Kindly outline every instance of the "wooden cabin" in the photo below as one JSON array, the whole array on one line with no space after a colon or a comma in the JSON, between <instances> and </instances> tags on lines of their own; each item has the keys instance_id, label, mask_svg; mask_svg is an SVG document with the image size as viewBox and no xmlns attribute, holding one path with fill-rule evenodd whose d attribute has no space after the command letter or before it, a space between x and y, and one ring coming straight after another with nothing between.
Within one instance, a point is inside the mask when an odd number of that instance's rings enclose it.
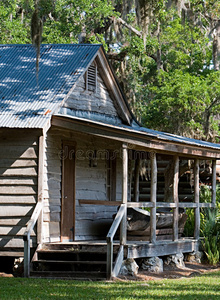
<instances>
[{"instance_id":1,"label":"wooden cabin","mask_svg":"<svg viewBox=\"0 0 220 300\"><path fill-rule=\"evenodd\" d=\"M198 249L200 224L199 211L202 206L214 207L215 203L216 179L216 160L220 158L220 145L173 135L144 128L135 119L122 92L101 45L61 45L42 45L38 74L35 67L35 49L30 45L0 45L0 100L1 104L0 121L0 154L0 256L5 258L10 257L24 257L24 276L54 276L83 278L97 274L102 278L117 276L123 259L166 255L182 252L191 252ZM144 208L149 210L150 217L148 234L140 233L132 236L127 230L127 208ZM199 203L199 163L202 159L212 161L212 203ZM192 237L183 236L179 233L178 208L192 208L195 213L195 231ZM178 191L182 176L180 170L186 164L191 175L191 197L180 198ZM163 230L162 237L157 226L157 208L170 209L173 215L171 227ZM171 180L171 197L167 203L163 193L165 188L158 177L165 169ZM146 183L141 187L140 178ZM140 175L145 168L145 177ZM158 186L162 192L158 193Z\"/></svg>"}]
</instances>

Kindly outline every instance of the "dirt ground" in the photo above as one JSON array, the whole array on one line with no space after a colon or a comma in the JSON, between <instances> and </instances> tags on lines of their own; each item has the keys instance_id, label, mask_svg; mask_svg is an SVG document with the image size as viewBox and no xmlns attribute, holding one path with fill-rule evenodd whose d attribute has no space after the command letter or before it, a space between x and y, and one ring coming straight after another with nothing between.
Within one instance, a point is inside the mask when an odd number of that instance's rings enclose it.
<instances>
[{"instance_id":1,"label":"dirt ground","mask_svg":"<svg viewBox=\"0 0 220 300\"><path fill-rule=\"evenodd\" d=\"M212 266L207 264L200 264L193 262L185 262L185 268L180 269L180 268L175 267L171 266L164 266L164 269L162 273L158 274L150 272L145 271L140 269L139 270L138 274L135 276L119 276L116 280L125 280L142 281L157 280L166 279L164 278L176 279L186 277L190 277L195 276L209 272L218 271L220 271L220 265L216 266Z\"/></svg>"},{"instance_id":2,"label":"dirt ground","mask_svg":"<svg viewBox=\"0 0 220 300\"><path fill-rule=\"evenodd\" d=\"M220 271L220 265L216 266L212 266L207 264L200 264L193 262L185 262L185 268L182 269L171 266L164 266L164 270L162 273L158 274L150 272L145 271L140 269L139 270L138 274L135 276L120 276L117 278L115 278L115 280L124 281L130 280L135 281L142 281L157 280L166 279L164 278L176 279L186 277L190 277L199 275L204 273L216 271ZM7 274L7 273L0 272L0 277L15 277L11 274Z\"/></svg>"}]
</instances>

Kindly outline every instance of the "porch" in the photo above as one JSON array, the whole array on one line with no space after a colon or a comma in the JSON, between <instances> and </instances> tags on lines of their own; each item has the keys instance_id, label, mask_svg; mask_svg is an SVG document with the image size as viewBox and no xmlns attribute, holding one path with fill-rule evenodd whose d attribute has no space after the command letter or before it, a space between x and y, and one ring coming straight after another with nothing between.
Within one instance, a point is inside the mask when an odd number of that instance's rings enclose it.
<instances>
[{"instance_id":1,"label":"porch","mask_svg":"<svg viewBox=\"0 0 220 300\"><path fill-rule=\"evenodd\" d=\"M58 259L50 260L49 264L56 260L56 264L73 265L85 264L90 265L104 265L105 278L109 279L118 275L123 260L127 258L136 258L168 255L182 252L183 253L192 252L198 250L199 244L200 218L200 207L206 207L210 208L215 206L216 180L216 160L212 159L212 178L211 182L212 188L212 201L209 203L200 203L199 198L199 158L193 156L194 176L194 198L193 202L179 201L178 189L179 181L179 156L172 155L173 161L172 196L173 202L163 202L157 201L157 156L155 152L151 152L150 159L150 201L143 201L139 202L139 172L137 163L134 172L134 194L133 199L137 201L128 201L129 190L129 148L127 144L123 144L122 151L122 201L111 201L89 200L87 199L78 201L81 206L86 205L97 206L95 205L115 206L119 207L118 211L109 230L105 240L76 241L67 243L44 243L40 242L32 261L36 265L39 257L35 254L43 250L54 255L56 246L61 251L67 251L72 253L76 250L78 255L82 249L87 248L97 255L90 263L87 258L86 263L79 259L68 260L64 262ZM150 210L150 230L149 241L139 240L128 238L127 233L127 208L146 208ZM42 212L42 203L38 202L27 229L24 236L25 246L24 258L25 276L29 277L31 273L30 240L30 234ZM195 222L194 236L190 237L181 237L179 234L179 226L178 217L179 208L189 208L194 210ZM173 215L171 233L168 239L161 240L158 238L157 217L157 208L167 208L171 209ZM79 278L75 273L71 271L68 276ZM96 260L102 253L102 261ZM47 276L52 273L43 273ZM106 258L103 260L103 253ZM59 272L53 274L56 276ZM42 272L37 275L41 276ZM51 246L53 250L51 253ZM47 263L41 261L40 263Z\"/></svg>"}]
</instances>

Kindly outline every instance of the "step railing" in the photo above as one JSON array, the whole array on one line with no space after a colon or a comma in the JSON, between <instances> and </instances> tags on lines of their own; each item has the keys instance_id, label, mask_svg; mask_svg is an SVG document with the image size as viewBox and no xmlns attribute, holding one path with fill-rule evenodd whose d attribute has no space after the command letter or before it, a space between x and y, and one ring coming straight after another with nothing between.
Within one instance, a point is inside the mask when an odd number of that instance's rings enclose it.
<instances>
[{"instance_id":1,"label":"step railing","mask_svg":"<svg viewBox=\"0 0 220 300\"><path fill-rule=\"evenodd\" d=\"M120 246L117 257L116 257L114 269L113 268L113 243L114 237L120 225L121 225L121 231L125 230L123 228L126 230L126 226L122 226L124 221L126 225L126 221L127 205L125 204L121 204L119 209L114 220L108 233L106 238L107 244L107 279L110 279L117 276L120 270L121 265L124 257L124 237L126 236L126 232L125 233L121 232L120 235Z\"/></svg>"},{"instance_id":2,"label":"step railing","mask_svg":"<svg viewBox=\"0 0 220 300\"><path fill-rule=\"evenodd\" d=\"M30 242L31 232L32 232L37 221L43 208L43 203L42 201L37 203L30 219L28 222L26 229L23 236L24 244L24 277L29 277L30 275Z\"/></svg>"}]
</instances>

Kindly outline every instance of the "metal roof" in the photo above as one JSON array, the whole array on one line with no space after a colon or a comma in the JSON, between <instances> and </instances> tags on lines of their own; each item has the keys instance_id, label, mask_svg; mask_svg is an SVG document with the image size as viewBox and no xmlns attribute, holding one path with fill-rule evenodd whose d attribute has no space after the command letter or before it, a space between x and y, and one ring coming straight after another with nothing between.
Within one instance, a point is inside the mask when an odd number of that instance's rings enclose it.
<instances>
[{"instance_id":1,"label":"metal roof","mask_svg":"<svg viewBox=\"0 0 220 300\"><path fill-rule=\"evenodd\" d=\"M36 49L31 45L0 45L0 127L17 128L43 128L45 124L49 121L51 117L67 94L76 82L84 73L97 54L101 45L83 44L78 45L70 44L54 44L52 45L41 45L40 53L39 72L37 77L36 72Z\"/></svg>"}]
</instances>

